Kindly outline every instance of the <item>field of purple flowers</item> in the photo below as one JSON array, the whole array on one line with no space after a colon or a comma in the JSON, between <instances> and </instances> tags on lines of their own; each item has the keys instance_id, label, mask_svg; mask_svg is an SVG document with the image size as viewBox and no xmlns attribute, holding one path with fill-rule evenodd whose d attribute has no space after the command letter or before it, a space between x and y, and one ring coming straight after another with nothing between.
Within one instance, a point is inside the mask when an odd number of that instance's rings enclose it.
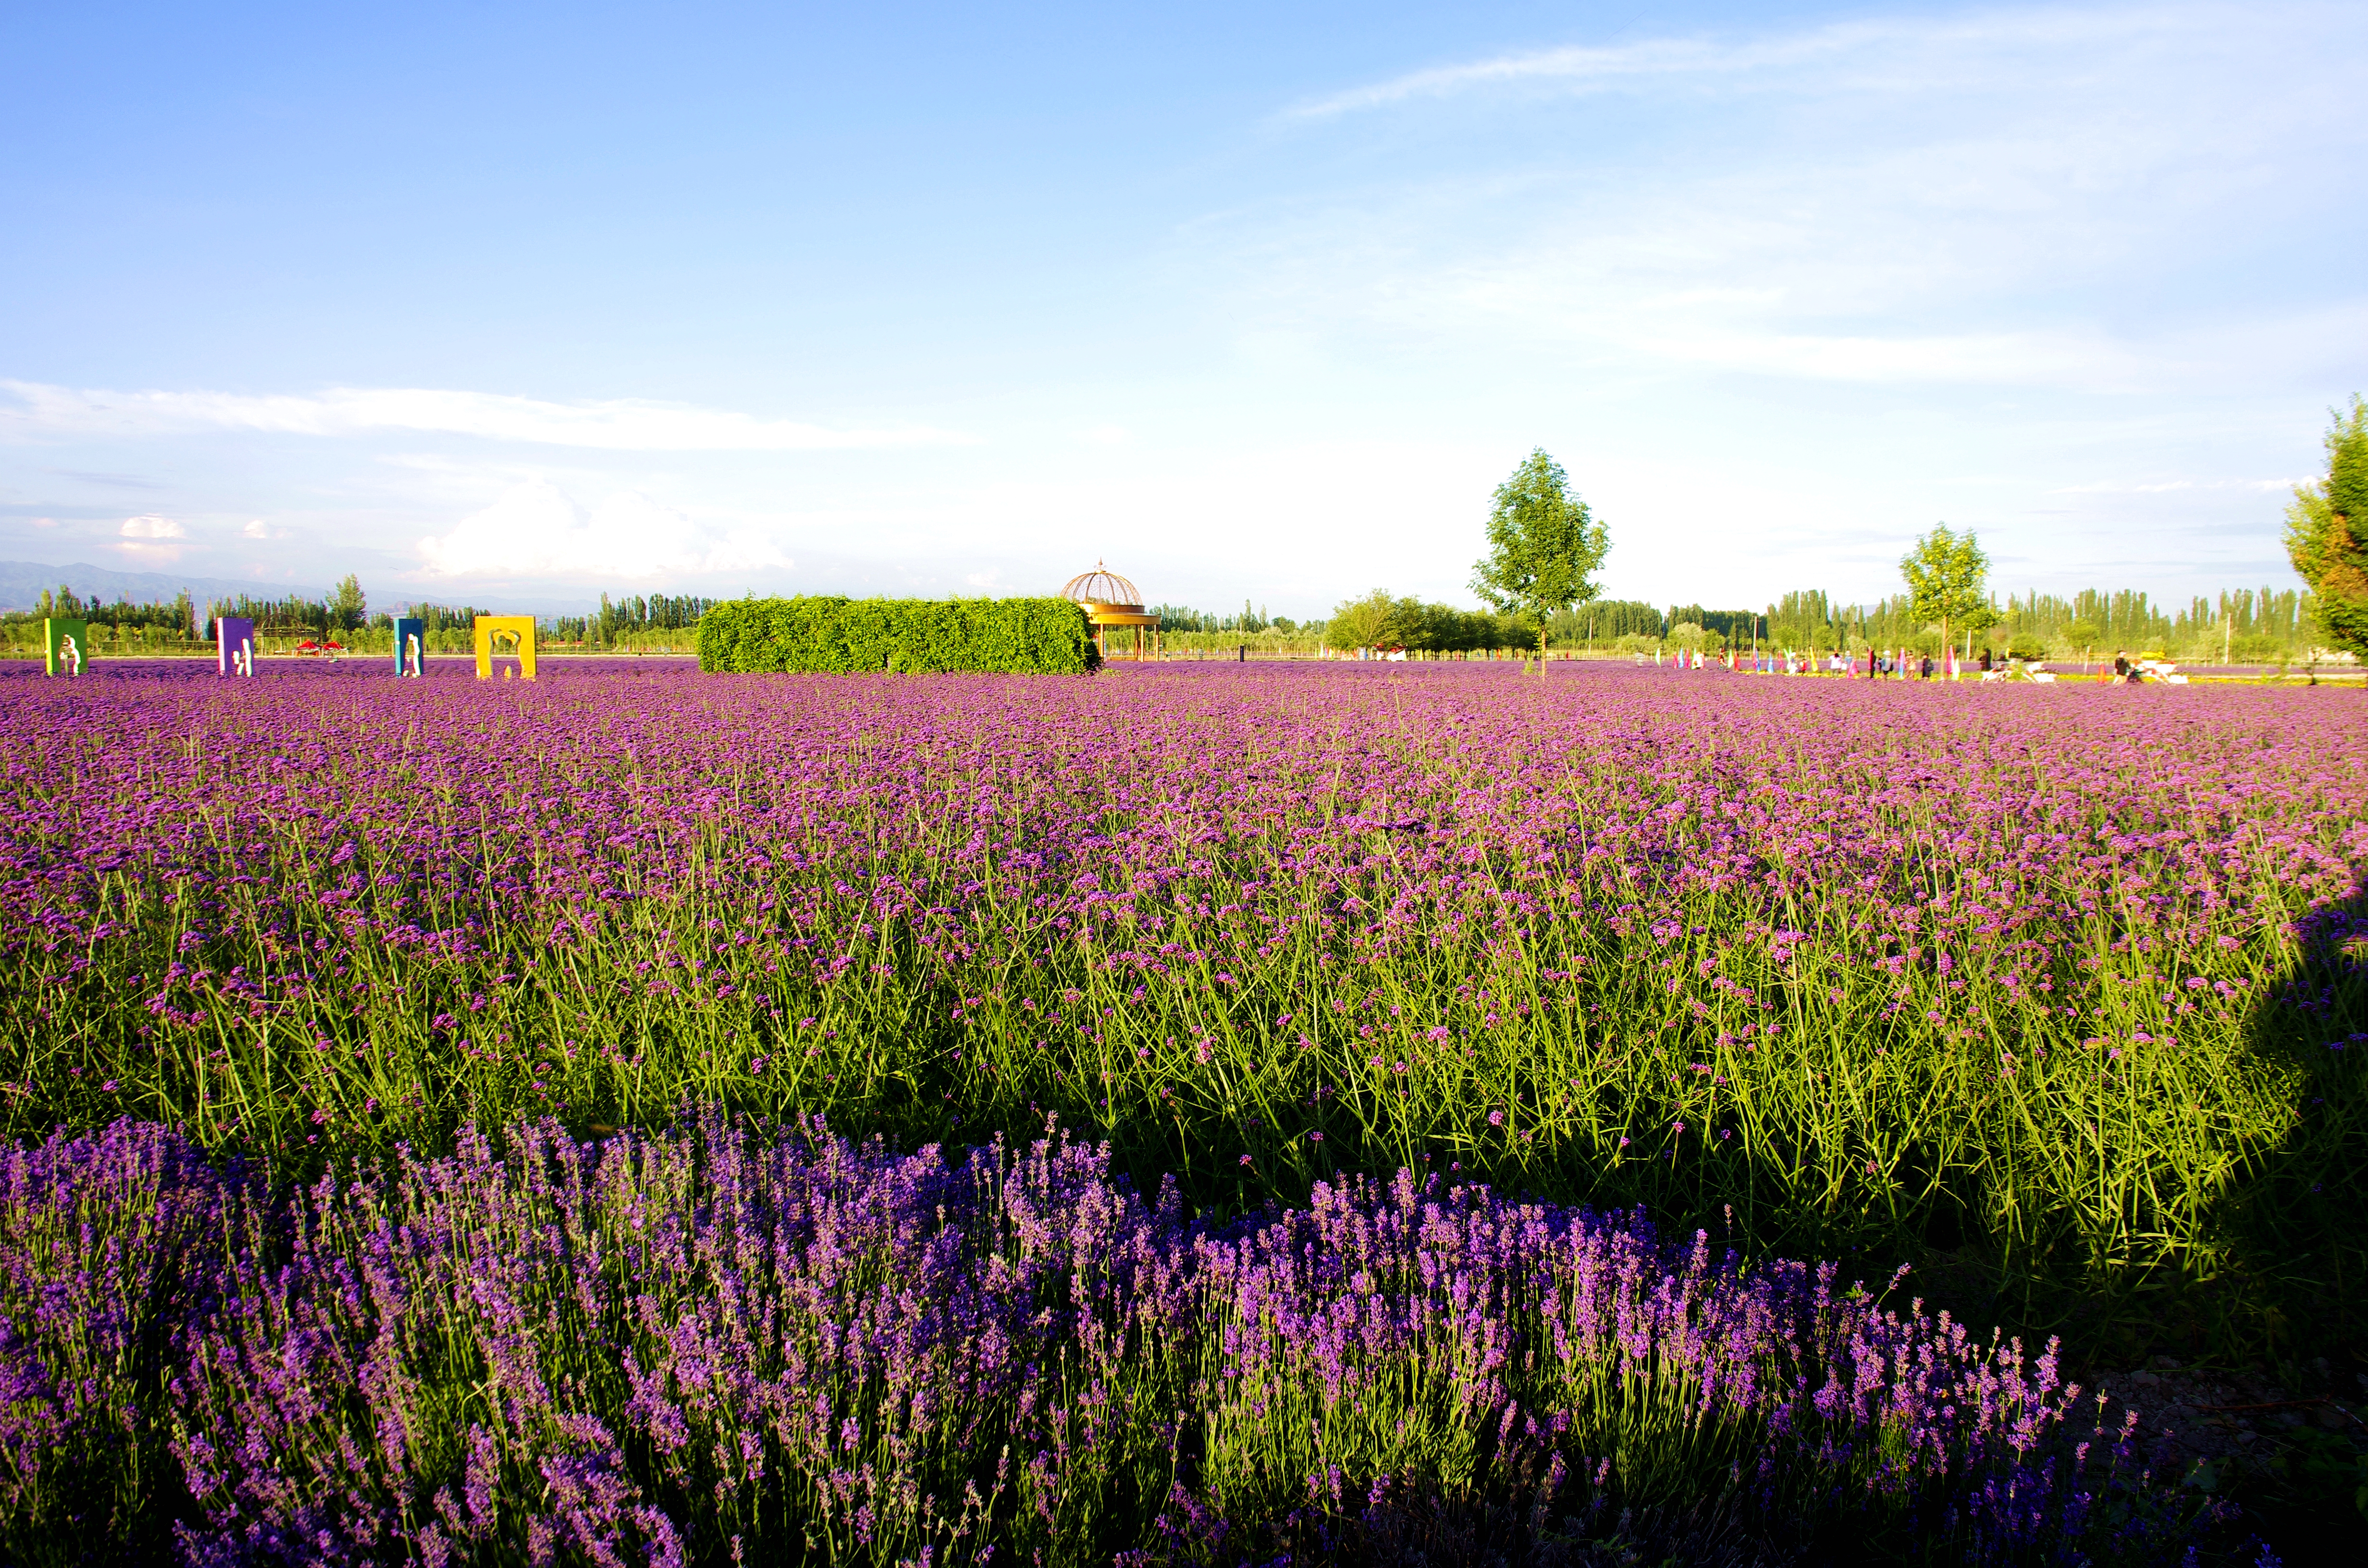
<instances>
[{"instance_id":1,"label":"field of purple flowers","mask_svg":"<svg viewBox=\"0 0 2368 1568\"><path fill-rule=\"evenodd\" d=\"M2368 986L2368 733L2349 693L1974 687L1452 666L1119 669L1099 679L702 677L684 667L558 666L534 686L305 668L244 682L120 665L76 683L0 673L0 937L10 960L0 1113L17 1144L0 1222L0 1513L9 1557L172 1531L190 1560L727 1560L749 1551L829 1560L1262 1561L1514 1540L1588 1563L1634 1551L1783 1562L1770 1520L1833 1518L1897 1557L2146 1555L2177 1535L2177 1482L2087 1415L2048 1356L1991 1342L1988 1324L2067 1335L2079 1356L2356 1346ZM1897 1299L1946 1299L1976 1335Z\"/></svg>"}]
</instances>

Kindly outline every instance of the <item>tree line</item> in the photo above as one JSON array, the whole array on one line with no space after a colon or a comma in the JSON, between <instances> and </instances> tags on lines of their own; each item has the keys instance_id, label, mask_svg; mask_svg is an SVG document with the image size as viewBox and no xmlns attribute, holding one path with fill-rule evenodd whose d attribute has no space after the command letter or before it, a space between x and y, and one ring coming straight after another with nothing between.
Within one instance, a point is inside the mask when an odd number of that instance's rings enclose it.
<instances>
[{"instance_id":1,"label":"tree line","mask_svg":"<svg viewBox=\"0 0 2368 1568\"><path fill-rule=\"evenodd\" d=\"M1287 636L1308 630L1308 625L1288 617L1270 617L1263 606L1254 608L1247 598L1239 613L1207 612L1178 605L1163 604L1152 607L1149 612L1158 618L1158 631L1164 633L1212 633L1239 632L1256 635L1277 631Z\"/></svg>"},{"instance_id":2,"label":"tree line","mask_svg":"<svg viewBox=\"0 0 2368 1568\"><path fill-rule=\"evenodd\" d=\"M2067 597L2037 593L1987 600L1997 622L1972 631L1972 650L2033 659L2079 658L2086 652L2123 650L2191 660L2226 656L2250 663L2304 660L2320 644L2314 597L2305 589L2233 590L2166 610L2143 591L2086 590ZM1910 591L1865 603L1845 603L1819 589L1785 592L1760 610L1599 598L1548 616L1547 645L1558 652L1650 653L1657 649L1717 652L1758 646L1807 653L1899 648L1937 654L1941 636L1937 620L1918 615ZM1432 604L1377 589L1299 629L1336 647L1457 651L1536 646L1534 619ZM1955 641L1962 653L1967 629L1961 621Z\"/></svg>"},{"instance_id":3,"label":"tree line","mask_svg":"<svg viewBox=\"0 0 2368 1568\"><path fill-rule=\"evenodd\" d=\"M47 618L74 619L117 632L136 631L198 643L211 642L216 617L253 620L260 636L333 638L367 631L392 633L396 618L421 619L429 633L469 631L479 616L498 612L465 604L456 606L424 601L372 611L357 574L349 574L324 595L269 597L238 595L199 602L185 590L171 600L137 603L78 595L67 585L42 591L30 610L0 612L0 628L34 631ZM689 630L719 600L691 596L638 595L614 597L603 593L598 612L586 616L538 617L539 632L554 641L613 644L655 631Z\"/></svg>"},{"instance_id":4,"label":"tree line","mask_svg":"<svg viewBox=\"0 0 2368 1568\"><path fill-rule=\"evenodd\" d=\"M638 595L613 598L603 592L598 613L579 617L559 616L542 618L538 623L543 634L555 641L612 645L653 631L687 630L695 627L703 614L722 600L693 596Z\"/></svg>"},{"instance_id":5,"label":"tree line","mask_svg":"<svg viewBox=\"0 0 2368 1568\"><path fill-rule=\"evenodd\" d=\"M2192 597L2183 606L2166 608L2142 591L2085 590L2066 597L2030 591L2019 597L1988 597L1983 607L1989 624L1972 629L1972 648L2033 659L2079 657L2087 651L2124 650L2190 659L2226 656L2244 663L2303 659L2324 642L2310 591L2266 586ZM1937 653L1938 627L1918 615L1912 592L1861 604L1840 604L1818 590L1787 593L1768 608L1759 629L1762 642L1796 651L1905 646Z\"/></svg>"}]
</instances>

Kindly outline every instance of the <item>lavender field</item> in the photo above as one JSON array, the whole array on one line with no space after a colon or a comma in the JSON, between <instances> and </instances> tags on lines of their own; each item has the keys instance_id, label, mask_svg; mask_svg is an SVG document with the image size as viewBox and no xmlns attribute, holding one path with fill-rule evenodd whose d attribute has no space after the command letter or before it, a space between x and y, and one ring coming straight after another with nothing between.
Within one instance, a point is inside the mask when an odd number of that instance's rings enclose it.
<instances>
[{"instance_id":1,"label":"lavender field","mask_svg":"<svg viewBox=\"0 0 2368 1568\"><path fill-rule=\"evenodd\" d=\"M308 667L243 682L119 665L75 683L0 671L7 1013L0 1108L15 1147L0 1194L0 1528L8 1559L73 1561L110 1542L202 1562L1134 1561L1795 1561L1832 1548L1899 1560L2172 1561L2216 1507L2072 1384L2154 1350L2286 1358L2361 1345L2368 736L2355 693L2219 688L1980 687L1496 665L1121 668L1098 678L703 676L679 665L579 665L529 685Z\"/></svg>"}]
</instances>

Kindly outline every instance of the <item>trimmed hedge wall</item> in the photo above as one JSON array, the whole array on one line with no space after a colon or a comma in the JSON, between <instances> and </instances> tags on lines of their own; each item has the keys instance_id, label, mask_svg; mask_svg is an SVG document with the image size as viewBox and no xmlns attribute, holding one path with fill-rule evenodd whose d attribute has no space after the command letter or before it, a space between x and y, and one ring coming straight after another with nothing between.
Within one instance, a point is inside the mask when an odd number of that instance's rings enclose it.
<instances>
[{"instance_id":1,"label":"trimmed hedge wall","mask_svg":"<svg viewBox=\"0 0 2368 1568\"><path fill-rule=\"evenodd\" d=\"M712 672L894 673L962 672L1081 674L1099 665L1082 606L1060 597L935 600L804 597L726 601L706 609L698 621L697 644L701 669Z\"/></svg>"}]
</instances>

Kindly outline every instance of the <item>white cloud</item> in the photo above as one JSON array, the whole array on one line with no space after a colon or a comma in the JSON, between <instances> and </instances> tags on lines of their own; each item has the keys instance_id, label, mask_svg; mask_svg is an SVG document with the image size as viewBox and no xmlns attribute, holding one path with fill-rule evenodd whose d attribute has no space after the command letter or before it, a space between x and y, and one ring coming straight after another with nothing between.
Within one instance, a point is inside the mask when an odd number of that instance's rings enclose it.
<instances>
[{"instance_id":1,"label":"white cloud","mask_svg":"<svg viewBox=\"0 0 2368 1568\"><path fill-rule=\"evenodd\" d=\"M286 530L272 528L259 517L247 522L241 530L242 537L252 540L265 540L286 538Z\"/></svg>"},{"instance_id":2,"label":"white cloud","mask_svg":"<svg viewBox=\"0 0 2368 1568\"><path fill-rule=\"evenodd\" d=\"M694 406L631 400L570 403L464 391L424 389L333 389L313 395L256 395L208 392L104 392L0 380L17 407L0 406L0 431L51 436L136 436L208 429L339 437L382 430L457 435L507 442L620 450L686 451L776 451L974 444L974 437L916 425L874 429L840 429Z\"/></svg>"},{"instance_id":3,"label":"white cloud","mask_svg":"<svg viewBox=\"0 0 2368 1568\"><path fill-rule=\"evenodd\" d=\"M728 533L707 528L635 491L615 491L587 511L548 479L534 478L513 484L492 505L461 520L449 533L422 540L420 551L431 573L447 577L550 576L577 579L633 580L669 575L789 568L793 562L753 529Z\"/></svg>"},{"instance_id":4,"label":"white cloud","mask_svg":"<svg viewBox=\"0 0 2368 1568\"><path fill-rule=\"evenodd\" d=\"M178 520L151 514L126 518L119 528L120 541L115 547L118 551L139 559L166 562L176 560L181 552L178 541L187 538L185 527Z\"/></svg>"}]
</instances>

